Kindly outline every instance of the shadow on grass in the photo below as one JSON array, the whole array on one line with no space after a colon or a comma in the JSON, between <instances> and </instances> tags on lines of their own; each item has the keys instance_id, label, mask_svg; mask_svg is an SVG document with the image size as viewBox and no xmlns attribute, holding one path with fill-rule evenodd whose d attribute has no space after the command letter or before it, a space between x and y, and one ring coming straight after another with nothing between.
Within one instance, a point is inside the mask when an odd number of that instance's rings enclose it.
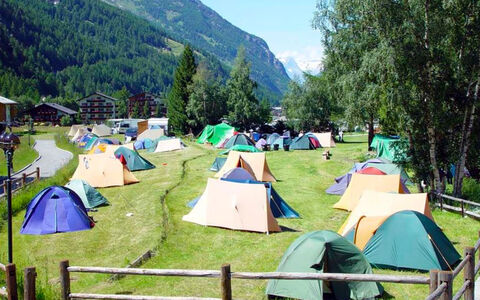
<instances>
[{"instance_id":1,"label":"shadow on grass","mask_svg":"<svg viewBox=\"0 0 480 300\"><path fill-rule=\"evenodd\" d=\"M295 229L280 225L280 227L283 233L284 232L300 232L300 231Z\"/></svg>"}]
</instances>

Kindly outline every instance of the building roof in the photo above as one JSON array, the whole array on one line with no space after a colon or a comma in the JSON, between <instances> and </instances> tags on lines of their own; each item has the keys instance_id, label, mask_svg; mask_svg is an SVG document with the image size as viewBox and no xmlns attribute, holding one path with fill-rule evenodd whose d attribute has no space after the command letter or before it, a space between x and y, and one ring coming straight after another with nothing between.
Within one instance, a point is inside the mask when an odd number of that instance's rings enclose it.
<instances>
[{"instance_id":1,"label":"building roof","mask_svg":"<svg viewBox=\"0 0 480 300\"><path fill-rule=\"evenodd\" d=\"M0 96L0 103L3 104L7 105L12 104L14 105L19 104L17 102L4 97Z\"/></svg>"},{"instance_id":2,"label":"building roof","mask_svg":"<svg viewBox=\"0 0 480 300\"><path fill-rule=\"evenodd\" d=\"M69 108L68 108L56 103L41 103L37 105L36 104L35 108L40 107L38 106L46 105L50 107L60 111L62 112L70 115L75 114L78 112L73 110Z\"/></svg>"},{"instance_id":3,"label":"building roof","mask_svg":"<svg viewBox=\"0 0 480 300\"><path fill-rule=\"evenodd\" d=\"M112 97L104 94L100 92L96 91L98 92L95 92L84 97L77 100L78 101L82 100L89 97L93 95L98 95L109 99L114 101L118 101L118 99Z\"/></svg>"}]
</instances>

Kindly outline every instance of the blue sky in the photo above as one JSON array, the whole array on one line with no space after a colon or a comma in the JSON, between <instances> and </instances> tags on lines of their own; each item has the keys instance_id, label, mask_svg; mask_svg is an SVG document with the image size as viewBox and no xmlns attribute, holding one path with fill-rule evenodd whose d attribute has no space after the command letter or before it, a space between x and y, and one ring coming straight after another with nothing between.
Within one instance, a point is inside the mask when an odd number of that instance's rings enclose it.
<instances>
[{"instance_id":1,"label":"blue sky","mask_svg":"<svg viewBox=\"0 0 480 300\"><path fill-rule=\"evenodd\" d=\"M206 5L213 9L229 22L243 30L263 38L268 44L271 50L278 56L293 56L298 62L302 60L319 60L322 56L321 36L319 31L314 31L311 26L316 0L204 0L200 0Z\"/></svg>"}]
</instances>

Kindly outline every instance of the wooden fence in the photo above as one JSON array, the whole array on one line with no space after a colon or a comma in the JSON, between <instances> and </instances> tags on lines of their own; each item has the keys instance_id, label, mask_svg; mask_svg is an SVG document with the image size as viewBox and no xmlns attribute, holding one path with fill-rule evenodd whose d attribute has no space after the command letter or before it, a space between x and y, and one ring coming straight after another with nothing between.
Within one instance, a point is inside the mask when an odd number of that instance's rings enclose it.
<instances>
[{"instance_id":1,"label":"wooden fence","mask_svg":"<svg viewBox=\"0 0 480 300\"><path fill-rule=\"evenodd\" d=\"M0 270L5 272L5 277L6 285L5 289L0 288L0 298L3 297L9 300L18 300L16 268L15 264L10 264L4 265L0 263ZM28 267L24 269L24 287L23 300L36 300L36 271L34 267Z\"/></svg>"},{"instance_id":2,"label":"wooden fence","mask_svg":"<svg viewBox=\"0 0 480 300\"><path fill-rule=\"evenodd\" d=\"M461 214L463 217L467 216L480 221L480 214L468 210L468 207L471 206L480 209L480 204L475 202L466 200L443 194L437 193L432 193L433 197L436 200L434 204L442 210L445 209L445 210ZM450 205L449 202L458 203L459 206Z\"/></svg>"},{"instance_id":3,"label":"wooden fence","mask_svg":"<svg viewBox=\"0 0 480 300\"><path fill-rule=\"evenodd\" d=\"M37 166L36 170L30 173L22 173L22 176L18 178L13 178L11 182L12 182L12 193L17 191L23 187L40 180L40 168L38 167ZM2 184L0 184L0 188L3 188L3 194L0 195L0 198L6 196L7 184L4 180ZM35 176L33 181L28 181L28 178L32 176L33 175Z\"/></svg>"},{"instance_id":4,"label":"wooden fence","mask_svg":"<svg viewBox=\"0 0 480 300\"><path fill-rule=\"evenodd\" d=\"M119 268L99 267L92 267L70 266L68 260L62 261L60 265L61 300L80 299L111 299L134 300L185 299L213 299L232 300L231 279L267 280L272 279L297 280L315 280L338 281L387 282L405 284L418 284L429 285L430 294L425 299L430 300L437 299L446 300L459 299L463 296L465 300L474 300L475 276L480 268L480 238L473 247L466 247L464 251L464 258L453 271L447 271L431 270L429 276L409 276L374 274L351 274L329 273L299 273L277 272L231 272L229 264L222 265L220 270L198 270L164 269ZM161 276L171 276L217 278L220 282L220 292L221 298L177 297L148 296L136 295L77 293L72 293L70 287L70 273L89 273L118 275ZM453 281L463 270L463 285L457 293L453 295ZM475 266L475 255L479 251L479 263Z\"/></svg>"}]
</instances>

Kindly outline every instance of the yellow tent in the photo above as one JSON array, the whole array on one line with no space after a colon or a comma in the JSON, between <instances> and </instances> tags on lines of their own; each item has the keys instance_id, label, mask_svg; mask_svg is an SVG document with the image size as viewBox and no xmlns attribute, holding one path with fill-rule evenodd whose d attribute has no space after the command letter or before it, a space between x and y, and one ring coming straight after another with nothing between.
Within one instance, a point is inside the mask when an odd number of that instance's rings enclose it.
<instances>
[{"instance_id":1,"label":"yellow tent","mask_svg":"<svg viewBox=\"0 0 480 300\"><path fill-rule=\"evenodd\" d=\"M85 127L85 126L81 124L76 124L78 125L72 125L68 133L68 136L71 137L75 136L75 135L79 128L81 128Z\"/></svg>"},{"instance_id":2,"label":"yellow tent","mask_svg":"<svg viewBox=\"0 0 480 300\"><path fill-rule=\"evenodd\" d=\"M212 226L240 230L260 232L280 232L281 230L271 211L268 198L267 191L263 185L238 183L209 178L206 189L194 207L189 214L185 215L182 220L206 226Z\"/></svg>"},{"instance_id":3,"label":"yellow tent","mask_svg":"<svg viewBox=\"0 0 480 300\"><path fill-rule=\"evenodd\" d=\"M71 179L80 179L84 180L94 187L99 187L122 186L127 184L139 182L137 178L117 159L113 156L103 153L105 154L87 155L79 155L79 163L76 170Z\"/></svg>"},{"instance_id":4,"label":"yellow tent","mask_svg":"<svg viewBox=\"0 0 480 300\"><path fill-rule=\"evenodd\" d=\"M331 132L325 132L321 133L313 133L313 135L317 138L319 142L322 147L327 148L336 147L336 145Z\"/></svg>"},{"instance_id":5,"label":"yellow tent","mask_svg":"<svg viewBox=\"0 0 480 300\"><path fill-rule=\"evenodd\" d=\"M257 181L272 182L276 182L275 178L271 172L267 163L265 153L261 152L257 153L240 152L236 151L230 151L228 155L227 159L220 171L216 173L215 177L219 178L232 169L239 167L246 169Z\"/></svg>"},{"instance_id":6,"label":"yellow tent","mask_svg":"<svg viewBox=\"0 0 480 300\"><path fill-rule=\"evenodd\" d=\"M340 200L333 206L334 208L352 211L357 204L364 191L369 190L381 192L400 193L405 193L402 187L400 175L373 175L354 173L346 190Z\"/></svg>"},{"instance_id":7,"label":"yellow tent","mask_svg":"<svg viewBox=\"0 0 480 300\"><path fill-rule=\"evenodd\" d=\"M88 154L98 154L105 153L108 144L99 144L93 147L91 147L93 148L86 153Z\"/></svg>"},{"instance_id":8,"label":"yellow tent","mask_svg":"<svg viewBox=\"0 0 480 300\"><path fill-rule=\"evenodd\" d=\"M400 211L407 210L411 210L419 212L427 216L428 218L433 219L429 205L428 194L424 193L416 194L397 194L385 192L368 191L364 191L357 205L339 230L339 234L346 235L355 227L358 227L356 238L358 244L363 247L381 224L387 218L391 215Z\"/></svg>"}]
</instances>

